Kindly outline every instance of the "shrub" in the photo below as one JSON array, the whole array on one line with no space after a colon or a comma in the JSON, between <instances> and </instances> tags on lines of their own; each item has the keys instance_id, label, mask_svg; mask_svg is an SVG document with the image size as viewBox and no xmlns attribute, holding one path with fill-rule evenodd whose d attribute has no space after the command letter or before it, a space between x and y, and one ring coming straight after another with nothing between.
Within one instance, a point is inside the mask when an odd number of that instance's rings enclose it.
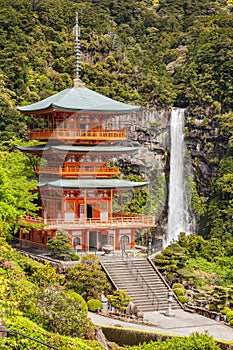
<instances>
[{"instance_id":1,"label":"shrub","mask_svg":"<svg viewBox=\"0 0 233 350\"><path fill-rule=\"evenodd\" d=\"M57 347L61 350L88 350L93 349L98 350L102 350L103 348L99 342L95 341L85 340L78 338L73 338L58 334L59 333L51 333L46 331L35 323L31 321L26 318L17 316L13 318L6 321L6 325L7 329L11 329L22 333L29 336L40 340L53 346ZM29 339L19 336L17 343L17 349L20 350L34 349L39 350L47 350L48 347ZM12 335L4 339L5 349L7 345L11 349L15 348L16 336Z\"/></svg>"},{"instance_id":2,"label":"shrub","mask_svg":"<svg viewBox=\"0 0 233 350\"><path fill-rule=\"evenodd\" d=\"M99 309L102 309L103 307L103 305L101 301L96 299L90 299L89 301L88 299L87 306L89 311L95 312Z\"/></svg>"},{"instance_id":3,"label":"shrub","mask_svg":"<svg viewBox=\"0 0 233 350\"><path fill-rule=\"evenodd\" d=\"M87 318L87 306L82 297L77 295L77 293L64 292L62 289L57 287L58 288L48 288L40 290L36 299L36 308L30 318L36 321L43 326L46 330L59 333L65 335L75 337L85 337L94 332L93 325Z\"/></svg>"},{"instance_id":4,"label":"shrub","mask_svg":"<svg viewBox=\"0 0 233 350\"><path fill-rule=\"evenodd\" d=\"M114 295L108 295L108 299L111 305L115 308L121 311L122 312L126 311L127 308L129 303L131 300L131 298L130 298L125 290L117 290L112 294Z\"/></svg>"},{"instance_id":5,"label":"shrub","mask_svg":"<svg viewBox=\"0 0 233 350\"><path fill-rule=\"evenodd\" d=\"M71 260L74 261L79 261L80 259L80 255L79 254L74 252L74 253L71 254Z\"/></svg>"},{"instance_id":6,"label":"shrub","mask_svg":"<svg viewBox=\"0 0 233 350\"><path fill-rule=\"evenodd\" d=\"M229 323L232 319L233 321L233 311L228 311L226 314L226 318Z\"/></svg>"},{"instance_id":7,"label":"shrub","mask_svg":"<svg viewBox=\"0 0 233 350\"><path fill-rule=\"evenodd\" d=\"M173 291L177 297L180 296L185 296L186 291L185 290L184 288L174 288Z\"/></svg>"},{"instance_id":8,"label":"shrub","mask_svg":"<svg viewBox=\"0 0 233 350\"><path fill-rule=\"evenodd\" d=\"M66 272L66 287L74 290L78 293L84 296L85 300L90 299L98 299L98 298L103 290L110 290L110 285L105 274L102 270L102 268L97 257L93 254L88 254L82 258L81 262L70 268Z\"/></svg>"},{"instance_id":9,"label":"shrub","mask_svg":"<svg viewBox=\"0 0 233 350\"><path fill-rule=\"evenodd\" d=\"M183 285L180 283L174 283L172 287L172 289L180 288L178 289L182 288L185 289Z\"/></svg>"},{"instance_id":10,"label":"shrub","mask_svg":"<svg viewBox=\"0 0 233 350\"><path fill-rule=\"evenodd\" d=\"M194 333L187 337L173 337L169 335L161 333L150 332L138 330L127 329L115 327L103 326L102 329L104 334L109 341L114 341L118 344L130 350L176 350L178 349L183 350L201 350L205 349L212 350L220 350L220 346L216 342L208 333Z\"/></svg>"},{"instance_id":11,"label":"shrub","mask_svg":"<svg viewBox=\"0 0 233 350\"><path fill-rule=\"evenodd\" d=\"M229 308L225 308L220 311L221 313L226 315L230 310L231 312L231 309Z\"/></svg>"},{"instance_id":12,"label":"shrub","mask_svg":"<svg viewBox=\"0 0 233 350\"><path fill-rule=\"evenodd\" d=\"M76 301L80 302L82 311L84 315L85 314L87 317L88 309L87 304L83 297L79 294L73 291L68 291L67 294L71 297L75 299L75 301Z\"/></svg>"},{"instance_id":13,"label":"shrub","mask_svg":"<svg viewBox=\"0 0 233 350\"><path fill-rule=\"evenodd\" d=\"M188 302L188 298L182 295L180 295L179 297L178 295L178 300L183 304Z\"/></svg>"}]
</instances>

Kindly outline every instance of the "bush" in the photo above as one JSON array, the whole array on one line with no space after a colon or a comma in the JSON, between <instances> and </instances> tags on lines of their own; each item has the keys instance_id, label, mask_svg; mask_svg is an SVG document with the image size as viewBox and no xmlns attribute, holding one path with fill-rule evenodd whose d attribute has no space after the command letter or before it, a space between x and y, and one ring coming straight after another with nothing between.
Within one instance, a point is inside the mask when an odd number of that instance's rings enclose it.
<instances>
[{"instance_id":1,"label":"bush","mask_svg":"<svg viewBox=\"0 0 233 350\"><path fill-rule=\"evenodd\" d=\"M226 315L230 310L231 312L231 309L229 308L225 308L220 311L221 313Z\"/></svg>"},{"instance_id":2,"label":"bush","mask_svg":"<svg viewBox=\"0 0 233 350\"><path fill-rule=\"evenodd\" d=\"M228 311L226 314L226 315L227 322L231 322L229 321L233 320L233 311Z\"/></svg>"},{"instance_id":3,"label":"bush","mask_svg":"<svg viewBox=\"0 0 233 350\"><path fill-rule=\"evenodd\" d=\"M95 312L99 309L102 309L103 307L103 305L101 301L96 299L90 299L89 301L88 299L87 306L89 311Z\"/></svg>"},{"instance_id":4,"label":"bush","mask_svg":"<svg viewBox=\"0 0 233 350\"><path fill-rule=\"evenodd\" d=\"M48 288L40 290L36 299L36 308L30 317L33 321L36 321L44 327L47 331L56 332L65 335L75 337L85 337L89 336L89 333L94 333L94 326L87 318L87 306L82 297L73 292L66 292L57 287L58 288Z\"/></svg>"},{"instance_id":5,"label":"bush","mask_svg":"<svg viewBox=\"0 0 233 350\"><path fill-rule=\"evenodd\" d=\"M84 295L85 300L90 299L97 299L100 295L103 290L109 291L111 287L107 279L106 274L102 270L102 268L99 262L98 257L93 254L88 254L82 258L81 262L70 268L66 270L66 288L75 290L78 294Z\"/></svg>"},{"instance_id":6,"label":"bush","mask_svg":"<svg viewBox=\"0 0 233 350\"><path fill-rule=\"evenodd\" d=\"M112 327L108 326L102 326L103 333L109 341L113 341L122 346L130 350L153 350L157 349L160 350L194 350L192 349L199 350L207 349L210 350L220 350L220 347L214 339L207 333L194 333L187 337L173 337L169 335L161 333L143 331L141 330L136 330Z\"/></svg>"},{"instance_id":7,"label":"bush","mask_svg":"<svg viewBox=\"0 0 233 350\"><path fill-rule=\"evenodd\" d=\"M125 290L117 290L115 291L114 291L113 295L109 295L107 296L110 304L115 308L122 312L126 311L129 303L131 300L131 296L130 298Z\"/></svg>"},{"instance_id":8,"label":"bush","mask_svg":"<svg viewBox=\"0 0 233 350\"><path fill-rule=\"evenodd\" d=\"M180 283L174 283L172 287L172 289L176 289L177 288L182 289L180 288L185 289L183 285Z\"/></svg>"},{"instance_id":9,"label":"bush","mask_svg":"<svg viewBox=\"0 0 233 350\"><path fill-rule=\"evenodd\" d=\"M34 338L59 348L61 350L88 350L93 349L98 350L102 350L103 348L99 342L95 341L85 340L78 338L73 338L62 335L55 333L51 333L46 331L35 323L23 317L19 316L14 318L6 320L6 325L7 329L11 329L17 331ZM20 350L36 349L37 350L47 350L48 347L29 339L19 336L18 338L17 345L18 345L17 349ZM5 349L7 345L10 349L15 349L16 335L12 335L4 339Z\"/></svg>"},{"instance_id":10,"label":"bush","mask_svg":"<svg viewBox=\"0 0 233 350\"><path fill-rule=\"evenodd\" d=\"M185 296L185 294L186 292L184 288L174 288L173 291L177 297L181 296Z\"/></svg>"},{"instance_id":11,"label":"bush","mask_svg":"<svg viewBox=\"0 0 233 350\"><path fill-rule=\"evenodd\" d=\"M80 259L80 255L79 254L74 252L74 253L71 254L71 260L74 261L79 261Z\"/></svg>"},{"instance_id":12,"label":"bush","mask_svg":"<svg viewBox=\"0 0 233 350\"><path fill-rule=\"evenodd\" d=\"M188 303L188 298L182 295L178 296L178 301L179 299L180 303L185 304L183 303Z\"/></svg>"}]
</instances>

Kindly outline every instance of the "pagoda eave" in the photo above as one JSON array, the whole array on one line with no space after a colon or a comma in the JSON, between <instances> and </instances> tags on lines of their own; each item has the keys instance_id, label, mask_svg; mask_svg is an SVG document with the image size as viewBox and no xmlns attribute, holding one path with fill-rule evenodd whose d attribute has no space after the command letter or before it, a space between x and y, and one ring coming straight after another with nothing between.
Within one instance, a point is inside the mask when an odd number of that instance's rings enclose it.
<instances>
[{"instance_id":1,"label":"pagoda eave","mask_svg":"<svg viewBox=\"0 0 233 350\"><path fill-rule=\"evenodd\" d=\"M134 182L125 180L115 179L100 179L88 178L86 179L61 179L53 181L46 181L43 183L38 184L38 188L45 187L53 187L63 189L81 189L85 190L92 189L115 189L113 190L130 189L144 187L148 185L148 182Z\"/></svg>"}]
</instances>

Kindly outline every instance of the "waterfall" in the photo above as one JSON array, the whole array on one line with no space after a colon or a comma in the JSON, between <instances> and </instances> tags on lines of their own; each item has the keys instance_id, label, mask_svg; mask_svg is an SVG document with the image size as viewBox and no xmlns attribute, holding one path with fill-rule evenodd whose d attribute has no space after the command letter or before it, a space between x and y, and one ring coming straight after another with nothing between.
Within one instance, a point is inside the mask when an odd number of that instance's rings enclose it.
<instances>
[{"instance_id":1,"label":"waterfall","mask_svg":"<svg viewBox=\"0 0 233 350\"><path fill-rule=\"evenodd\" d=\"M168 219L166 239L166 247L172 240L176 240L181 232L188 234L193 230L194 224L193 217L190 211L190 204L191 198L188 183L188 176L187 171L185 171L186 164L185 163L185 155L184 128L184 109L177 108L173 108L171 113L170 128L170 172L169 187L168 210Z\"/></svg>"}]
</instances>

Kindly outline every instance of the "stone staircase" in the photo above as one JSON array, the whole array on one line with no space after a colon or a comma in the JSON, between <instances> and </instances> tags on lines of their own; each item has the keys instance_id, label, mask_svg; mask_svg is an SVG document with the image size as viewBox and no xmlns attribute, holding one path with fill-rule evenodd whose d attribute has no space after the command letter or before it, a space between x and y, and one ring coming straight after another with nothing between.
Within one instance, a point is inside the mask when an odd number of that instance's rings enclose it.
<instances>
[{"instance_id":1,"label":"stone staircase","mask_svg":"<svg viewBox=\"0 0 233 350\"><path fill-rule=\"evenodd\" d=\"M116 289L121 289L126 290L128 294L132 299L133 303L137 306L139 310L143 312L156 311L167 311L168 307L168 292L169 288L166 284L157 270L149 260L145 258L129 258L125 260L121 259L117 260L113 260L109 259L100 261L103 269ZM173 298L172 305L172 309L182 308L174 296Z\"/></svg>"}]
</instances>

